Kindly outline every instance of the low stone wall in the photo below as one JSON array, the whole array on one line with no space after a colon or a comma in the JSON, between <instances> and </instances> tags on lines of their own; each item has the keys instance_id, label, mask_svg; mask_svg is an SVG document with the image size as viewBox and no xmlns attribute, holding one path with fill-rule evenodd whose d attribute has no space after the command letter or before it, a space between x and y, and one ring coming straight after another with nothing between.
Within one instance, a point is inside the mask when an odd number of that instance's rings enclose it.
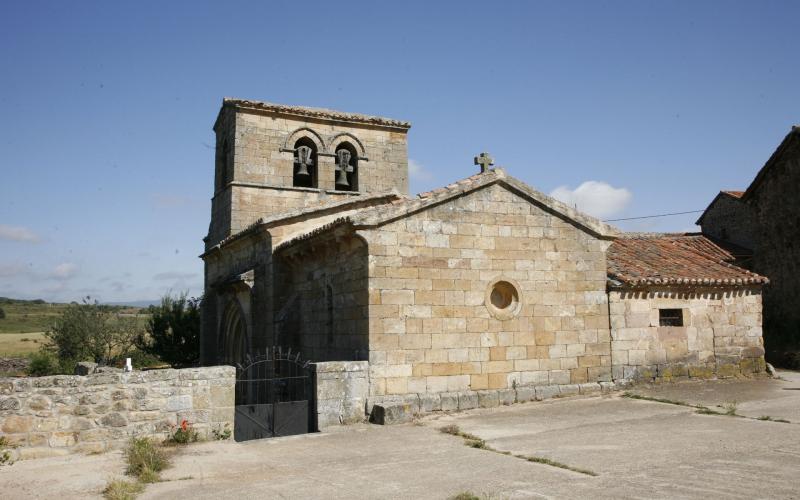
<instances>
[{"instance_id":1,"label":"low stone wall","mask_svg":"<svg viewBox=\"0 0 800 500\"><path fill-rule=\"evenodd\" d=\"M83 376L54 376L34 378L0 378L0 433L13 445L20 446L13 451L17 458L28 458L72 452L99 452L120 446L133 436L146 436L161 439L166 438L182 420L187 420L202 437L208 437L215 430L233 429L235 368L227 366L159 370L125 373L110 372Z\"/></svg>"},{"instance_id":2,"label":"low stone wall","mask_svg":"<svg viewBox=\"0 0 800 500\"><path fill-rule=\"evenodd\" d=\"M318 427L321 429L328 426L353 423L365 420L365 410L369 389L369 363L365 361L323 362L313 364L316 374L316 406Z\"/></svg>"}]
</instances>

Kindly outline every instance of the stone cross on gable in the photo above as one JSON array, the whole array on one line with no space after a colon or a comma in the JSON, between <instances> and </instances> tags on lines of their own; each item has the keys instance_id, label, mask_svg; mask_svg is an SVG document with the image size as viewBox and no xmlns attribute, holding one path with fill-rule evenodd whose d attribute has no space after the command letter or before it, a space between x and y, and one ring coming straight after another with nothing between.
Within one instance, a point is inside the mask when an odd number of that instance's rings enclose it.
<instances>
[{"instance_id":1,"label":"stone cross on gable","mask_svg":"<svg viewBox=\"0 0 800 500\"><path fill-rule=\"evenodd\" d=\"M481 169L481 173L486 172L489 167L493 165L493 158L486 152L481 152L478 156L474 157L474 165L480 165Z\"/></svg>"}]
</instances>

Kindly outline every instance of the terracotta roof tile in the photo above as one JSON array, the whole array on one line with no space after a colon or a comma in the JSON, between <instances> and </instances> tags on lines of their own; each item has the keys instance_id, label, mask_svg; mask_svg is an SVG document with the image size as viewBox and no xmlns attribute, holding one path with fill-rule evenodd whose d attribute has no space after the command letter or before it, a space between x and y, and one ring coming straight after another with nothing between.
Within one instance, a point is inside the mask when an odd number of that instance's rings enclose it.
<instances>
[{"instance_id":1,"label":"terracotta roof tile","mask_svg":"<svg viewBox=\"0 0 800 500\"><path fill-rule=\"evenodd\" d=\"M344 112L321 108L285 105L259 101L242 99L230 98L227 97L223 99L223 107L227 106L262 110L291 115L370 124L396 128L409 129L411 126L410 122L375 116Z\"/></svg>"},{"instance_id":2,"label":"terracotta roof tile","mask_svg":"<svg viewBox=\"0 0 800 500\"><path fill-rule=\"evenodd\" d=\"M268 217L259 218L242 230L228 236L204 252L200 258L230 243L256 231L260 228L280 225L292 219L328 211L345 211L352 205L367 204L371 202L381 202L389 204L408 199L394 190L387 192L348 197L344 199L338 199L309 206L290 210ZM370 210L376 207L367 207L362 210Z\"/></svg>"},{"instance_id":3,"label":"terracotta roof tile","mask_svg":"<svg viewBox=\"0 0 800 500\"><path fill-rule=\"evenodd\" d=\"M419 194L415 197L397 199L392 203L364 211L353 217L353 221L357 224L369 225L377 222L399 217L445 200L462 193L467 192L505 177L505 172L501 169L494 169L483 173L479 173L437 189Z\"/></svg>"},{"instance_id":4,"label":"terracotta roof tile","mask_svg":"<svg viewBox=\"0 0 800 500\"><path fill-rule=\"evenodd\" d=\"M701 285L730 286L767 283L769 279L732 264L736 257L731 250L722 247L703 235L682 233L653 235L629 234L614 241L608 251L607 258L608 274L609 278L629 286L660 284L679 285Z\"/></svg>"},{"instance_id":5,"label":"terracotta roof tile","mask_svg":"<svg viewBox=\"0 0 800 500\"><path fill-rule=\"evenodd\" d=\"M736 198L740 198L744 195L744 191L723 190L722 192Z\"/></svg>"},{"instance_id":6,"label":"terracotta roof tile","mask_svg":"<svg viewBox=\"0 0 800 500\"><path fill-rule=\"evenodd\" d=\"M354 229L373 227L407 216L458 196L497 182L502 182L540 206L581 226L599 237L609 239L619 236L619 230L591 216L584 214L561 202L539 192L521 181L507 175L503 169L497 168L476 174L438 189L422 193L412 198L401 197L380 205L364 208L324 226L314 229L283 242L276 247L276 251L308 239L321 233L343 225L348 225Z\"/></svg>"}]
</instances>

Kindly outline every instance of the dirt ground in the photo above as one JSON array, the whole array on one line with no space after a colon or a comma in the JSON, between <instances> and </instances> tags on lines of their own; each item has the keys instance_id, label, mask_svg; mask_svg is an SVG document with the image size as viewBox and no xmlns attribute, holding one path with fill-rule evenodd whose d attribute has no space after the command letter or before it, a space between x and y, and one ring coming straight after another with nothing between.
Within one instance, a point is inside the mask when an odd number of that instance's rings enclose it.
<instances>
[{"instance_id":1,"label":"dirt ground","mask_svg":"<svg viewBox=\"0 0 800 500\"><path fill-rule=\"evenodd\" d=\"M322 433L241 443L211 442L184 447L160 483L148 485L141 498L381 498L417 498L446 499L465 491L491 499L546 498L800 498L800 373L783 371L781 380L693 382L636 388L631 392L643 399L615 395L571 398L426 417L415 424L385 427L363 424L329 429ZM99 455L58 457L25 461L0 469L3 498L97 498L109 479L121 476L124 467L120 452ZM465 439L438 431L449 424L486 441L484 449L465 446ZM550 460L550 464L532 462L520 457Z\"/></svg>"}]
</instances>

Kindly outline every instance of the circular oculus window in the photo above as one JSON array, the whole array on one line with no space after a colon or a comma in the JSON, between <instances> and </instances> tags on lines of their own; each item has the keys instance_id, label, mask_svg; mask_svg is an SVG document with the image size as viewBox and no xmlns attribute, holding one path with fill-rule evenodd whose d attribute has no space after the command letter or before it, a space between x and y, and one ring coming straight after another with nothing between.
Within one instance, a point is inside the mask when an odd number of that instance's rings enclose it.
<instances>
[{"instance_id":1,"label":"circular oculus window","mask_svg":"<svg viewBox=\"0 0 800 500\"><path fill-rule=\"evenodd\" d=\"M495 280L487 287L486 296L486 307L493 316L498 319L509 319L517 315L521 308L522 303L520 299L521 295L517 283L512 280L505 278L500 278Z\"/></svg>"}]
</instances>

